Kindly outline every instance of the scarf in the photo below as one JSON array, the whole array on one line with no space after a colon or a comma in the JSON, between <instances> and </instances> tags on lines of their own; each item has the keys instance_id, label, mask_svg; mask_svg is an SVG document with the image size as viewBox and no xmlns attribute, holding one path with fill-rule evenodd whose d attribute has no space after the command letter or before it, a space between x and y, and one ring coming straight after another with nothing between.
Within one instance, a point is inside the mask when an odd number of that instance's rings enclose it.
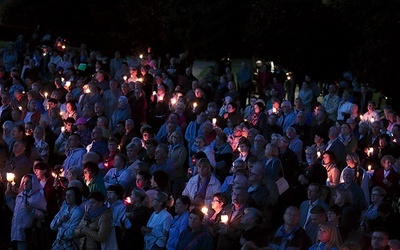
<instances>
[{"instance_id":1,"label":"scarf","mask_svg":"<svg viewBox=\"0 0 400 250\"><path fill-rule=\"evenodd\" d=\"M95 218L105 211L107 208L107 206L103 205L98 209L93 211L92 210L88 210L88 211L86 219L90 222Z\"/></svg>"}]
</instances>

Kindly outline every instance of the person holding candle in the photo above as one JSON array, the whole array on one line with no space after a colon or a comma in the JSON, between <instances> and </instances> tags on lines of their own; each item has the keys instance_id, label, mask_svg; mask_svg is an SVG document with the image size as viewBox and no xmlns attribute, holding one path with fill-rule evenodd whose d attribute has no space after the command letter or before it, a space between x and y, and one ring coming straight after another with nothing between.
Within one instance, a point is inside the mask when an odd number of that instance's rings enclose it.
<instances>
[{"instance_id":1,"label":"person holding candle","mask_svg":"<svg viewBox=\"0 0 400 250\"><path fill-rule=\"evenodd\" d=\"M112 185L118 184L125 190L129 187L132 174L126 167L127 162L128 158L123 154L119 153L115 155L112 168L107 171L103 179L104 183L107 188Z\"/></svg>"},{"instance_id":2,"label":"person holding candle","mask_svg":"<svg viewBox=\"0 0 400 250\"><path fill-rule=\"evenodd\" d=\"M240 242L241 228L240 223L243 217L245 208L248 207L247 202L249 198L249 195L246 187L240 186L236 186L233 190L231 197L232 201L232 204L226 206L223 210L228 217L228 221L224 223L221 217L221 220L218 239L217 250L229 249L233 250L240 249Z\"/></svg>"},{"instance_id":3,"label":"person holding candle","mask_svg":"<svg viewBox=\"0 0 400 250\"><path fill-rule=\"evenodd\" d=\"M171 224L169 230L169 235L166 247L169 250L177 249L176 248L179 242L179 235L188 227L189 219L189 209L191 205L190 198L187 196L184 195L177 197L175 204L175 210L176 214L172 220L171 219Z\"/></svg>"},{"instance_id":4,"label":"person holding candle","mask_svg":"<svg viewBox=\"0 0 400 250\"><path fill-rule=\"evenodd\" d=\"M41 186L37 178L34 174L28 174L23 176L18 191L19 192L15 197L11 188L11 184L8 184L7 189L5 194L7 206L13 211L13 214L11 230L11 240L16 241L19 250L27 249L27 244L33 239L29 239L29 236L26 231L33 227L34 219L43 219L46 208L46 199L41 190Z\"/></svg>"},{"instance_id":5,"label":"person holding candle","mask_svg":"<svg viewBox=\"0 0 400 250\"><path fill-rule=\"evenodd\" d=\"M362 115L362 121L368 122L372 124L373 122L378 121L379 121L380 117L378 113L375 109L375 102L371 100L371 101L368 102L367 111L367 112Z\"/></svg>"},{"instance_id":6,"label":"person holding candle","mask_svg":"<svg viewBox=\"0 0 400 250\"><path fill-rule=\"evenodd\" d=\"M368 204L369 203L370 197L369 193L370 193L369 183L370 175L360 164L361 164L360 159L357 153L349 153L346 157L347 168L346 166L340 174L340 178L339 182L344 184L343 174L345 169L352 169L354 172L354 181L362 188L366 200ZM368 169L369 172L372 169Z\"/></svg>"},{"instance_id":7,"label":"person holding candle","mask_svg":"<svg viewBox=\"0 0 400 250\"><path fill-rule=\"evenodd\" d=\"M334 187L339 184L340 170L337 168L336 163L336 157L332 151L328 150L323 153L323 161L322 163L325 168L327 172L327 186L329 183L329 186Z\"/></svg>"}]
</instances>

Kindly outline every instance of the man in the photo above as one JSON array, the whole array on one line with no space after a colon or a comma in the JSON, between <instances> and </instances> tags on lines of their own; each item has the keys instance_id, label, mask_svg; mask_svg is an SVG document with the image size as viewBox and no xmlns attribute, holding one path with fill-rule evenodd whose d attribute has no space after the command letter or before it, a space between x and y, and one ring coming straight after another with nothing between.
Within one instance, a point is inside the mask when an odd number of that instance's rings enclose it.
<instances>
[{"instance_id":1,"label":"man","mask_svg":"<svg viewBox=\"0 0 400 250\"><path fill-rule=\"evenodd\" d=\"M367 206L366 198L362 189L358 184L354 181L355 173L352 169L348 168L345 168L342 173L343 179L343 183L338 184L337 188L347 189L351 191L353 200L352 201L352 205L354 209L356 209L357 213L361 213Z\"/></svg>"},{"instance_id":2,"label":"man","mask_svg":"<svg viewBox=\"0 0 400 250\"><path fill-rule=\"evenodd\" d=\"M192 205L195 207L201 207L204 205L211 208L211 202L213 199L213 194L221 192L221 185L219 181L211 172L211 164L207 158L200 158L196 163L197 170L198 174L190 178L190 179L181 195L186 195L190 197Z\"/></svg>"},{"instance_id":3,"label":"man","mask_svg":"<svg viewBox=\"0 0 400 250\"><path fill-rule=\"evenodd\" d=\"M248 179L251 185L247 190L250 196L255 203L255 207L262 213L264 220L262 226L269 231L272 226L272 215L278 201L279 195L277 184L268 176L266 176L265 165L261 162L257 162L253 164L253 168L249 172L249 177Z\"/></svg>"},{"instance_id":4,"label":"man","mask_svg":"<svg viewBox=\"0 0 400 250\"><path fill-rule=\"evenodd\" d=\"M288 127L286 131L286 135L289 141L289 145L288 147L295 153L297 157L299 162L302 162L303 148L303 141L300 140L296 130L294 127Z\"/></svg>"},{"instance_id":5,"label":"man","mask_svg":"<svg viewBox=\"0 0 400 250\"><path fill-rule=\"evenodd\" d=\"M319 205L315 205L310 211L310 219L311 223L308 223L305 229L305 230L307 234L311 240L312 245L313 244L317 242L318 228L321 223L325 222L327 218L326 214L326 210L321 206Z\"/></svg>"},{"instance_id":6,"label":"man","mask_svg":"<svg viewBox=\"0 0 400 250\"><path fill-rule=\"evenodd\" d=\"M1 95L1 102L2 106L0 108L0 123L2 124L6 121L13 121L11 113L12 113L11 105L11 95L7 92L3 92L2 90Z\"/></svg>"},{"instance_id":7,"label":"man","mask_svg":"<svg viewBox=\"0 0 400 250\"><path fill-rule=\"evenodd\" d=\"M121 153L127 154L126 153L126 148L133 138L138 136L135 131L134 128L135 128L135 124L133 120L131 119L127 119L125 122L125 133L122 137L120 143Z\"/></svg>"},{"instance_id":8,"label":"man","mask_svg":"<svg viewBox=\"0 0 400 250\"><path fill-rule=\"evenodd\" d=\"M67 156L62 166L65 173L68 168L77 166L81 167L82 163L83 156L87 153L86 149L81 146L81 138L79 134L73 133L68 138L68 151L66 152L66 156Z\"/></svg>"},{"instance_id":9,"label":"man","mask_svg":"<svg viewBox=\"0 0 400 250\"><path fill-rule=\"evenodd\" d=\"M350 97L350 94L346 91L344 91L342 95L342 101L339 103L337 113L337 121L342 122L343 122L347 119L351 112L352 103L349 101Z\"/></svg>"},{"instance_id":10,"label":"man","mask_svg":"<svg viewBox=\"0 0 400 250\"><path fill-rule=\"evenodd\" d=\"M252 86L251 85L251 70L247 63L242 61L241 66L241 67L237 73L237 79L239 90L241 94L240 101L240 108L244 108L246 105L246 101L247 99Z\"/></svg>"},{"instance_id":11,"label":"man","mask_svg":"<svg viewBox=\"0 0 400 250\"><path fill-rule=\"evenodd\" d=\"M307 225L312 222L311 221L310 214L311 216L311 209L317 205L323 207L324 209L328 209L328 205L321 199L322 191L321 185L317 183L311 183L308 187L307 192L307 196L308 200L303 201L300 206L300 214L299 223L303 228L307 228Z\"/></svg>"},{"instance_id":12,"label":"man","mask_svg":"<svg viewBox=\"0 0 400 250\"><path fill-rule=\"evenodd\" d=\"M338 169L342 169L345 165L345 155L346 157L345 151L345 147L343 143L339 140L340 130L341 129L336 126L331 126L328 132L328 136L330 140L328 142L325 150L327 151L328 150L332 151L335 155L337 159L336 166L337 164Z\"/></svg>"},{"instance_id":13,"label":"man","mask_svg":"<svg viewBox=\"0 0 400 250\"><path fill-rule=\"evenodd\" d=\"M25 141L21 140L16 140L13 145L12 150L12 152L14 156L10 157L9 161L7 162L6 166L2 171L2 176L3 180L6 180L6 174L7 172L11 172L15 174L15 180L14 178L15 183L14 187L19 187L22 177L27 174L32 173L32 166L30 162L28 157L25 152L27 145Z\"/></svg>"},{"instance_id":14,"label":"man","mask_svg":"<svg viewBox=\"0 0 400 250\"><path fill-rule=\"evenodd\" d=\"M362 121L372 123L375 121L379 121L380 117L378 113L375 109L375 102L373 101L368 101L367 112L364 113L362 117Z\"/></svg>"},{"instance_id":15,"label":"man","mask_svg":"<svg viewBox=\"0 0 400 250\"><path fill-rule=\"evenodd\" d=\"M95 152L102 156L103 156L104 159L107 156L108 152L108 148L107 143L103 137L103 130L99 127L95 127L92 131L91 135L92 141L86 148L87 152Z\"/></svg>"},{"instance_id":16,"label":"man","mask_svg":"<svg viewBox=\"0 0 400 250\"><path fill-rule=\"evenodd\" d=\"M296 123L293 125L292 126L296 131L297 135L298 135L300 140L304 143L305 146L311 146L313 142L312 131L312 129L310 125L306 124L307 115L306 112L302 111L299 111L296 116Z\"/></svg>"},{"instance_id":17,"label":"man","mask_svg":"<svg viewBox=\"0 0 400 250\"><path fill-rule=\"evenodd\" d=\"M381 228L382 229L377 229L372 233L371 244L371 248L369 249L376 250L388 250L389 248L388 244L389 244L388 232L385 229Z\"/></svg>"},{"instance_id":18,"label":"man","mask_svg":"<svg viewBox=\"0 0 400 250\"><path fill-rule=\"evenodd\" d=\"M334 121L336 121L338 108L339 102L339 96L336 94L337 90L335 85L334 84L330 84L328 88L328 93L323 99L322 104L325 108L329 118L330 119Z\"/></svg>"},{"instance_id":19,"label":"man","mask_svg":"<svg viewBox=\"0 0 400 250\"><path fill-rule=\"evenodd\" d=\"M308 250L311 245L311 241L304 229L299 225L300 214L298 208L294 206L289 206L291 207L286 208L285 212L283 216L284 224L278 228L273 237L270 241L268 247L274 250L287 249L291 249Z\"/></svg>"},{"instance_id":20,"label":"man","mask_svg":"<svg viewBox=\"0 0 400 250\"><path fill-rule=\"evenodd\" d=\"M165 144L159 144L156 149L155 152L155 162L150 168L150 173L152 174L156 171L162 170L163 171L168 174L170 180L174 180L175 176L174 169L174 162L170 157L169 159L168 154L169 150L167 145Z\"/></svg>"},{"instance_id":21,"label":"man","mask_svg":"<svg viewBox=\"0 0 400 250\"><path fill-rule=\"evenodd\" d=\"M245 187L241 186L236 186L233 190L231 197L232 201L232 204L228 205L223 209L223 213L224 213L228 216L228 220L226 224L224 223L220 224L217 249L220 250L224 250L228 249L232 250L236 250L240 249L240 243L241 227L240 223L243 217L245 208L248 207L247 203L249 196Z\"/></svg>"},{"instance_id":22,"label":"man","mask_svg":"<svg viewBox=\"0 0 400 250\"><path fill-rule=\"evenodd\" d=\"M313 135L321 135L325 142L326 142L329 140L328 133L330 126L328 120L328 115L325 109L320 107L321 108L318 108L315 119L315 123L312 127Z\"/></svg>"},{"instance_id":23,"label":"man","mask_svg":"<svg viewBox=\"0 0 400 250\"><path fill-rule=\"evenodd\" d=\"M252 146L250 150L251 154L257 158L259 162L260 161L263 161L265 158L265 149L266 141L263 135L259 134L257 134L254 138ZM250 130L249 131L250 133Z\"/></svg>"},{"instance_id":24,"label":"man","mask_svg":"<svg viewBox=\"0 0 400 250\"><path fill-rule=\"evenodd\" d=\"M267 121L267 127L262 130L262 134L268 143L271 139L271 135L275 133L276 134L283 134L283 129L278 124L278 115L274 113L272 114L270 114Z\"/></svg>"},{"instance_id":25,"label":"man","mask_svg":"<svg viewBox=\"0 0 400 250\"><path fill-rule=\"evenodd\" d=\"M101 90L101 94L102 94L107 90L109 89L109 84L105 77L105 72L102 70L100 70L96 73L95 78L96 82L96 86L98 86Z\"/></svg>"},{"instance_id":26,"label":"man","mask_svg":"<svg viewBox=\"0 0 400 250\"><path fill-rule=\"evenodd\" d=\"M288 127L292 126L295 123L296 115L293 110L292 108L292 104L288 101L283 101L281 105L281 111L282 113L278 120L278 122L277 124L284 130L282 131L286 131Z\"/></svg>"},{"instance_id":27,"label":"man","mask_svg":"<svg viewBox=\"0 0 400 250\"><path fill-rule=\"evenodd\" d=\"M213 249L213 240L211 236L208 232L206 228L202 223L203 221L204 215L200 209L195 208L189 212L189 227L182 232L179 236L178 244L176 248L177 250L192 249Z\"/></svg>"},{"instance_id":28,"label":"man","mask_svg":"<svg viewBox=\"0 0 400 250\"><path fill-rule=\"evenodd\" d=\"M278 141L279 153L279 158L281 161L285 178L288 182L290 186L292 186L296 183L296 179L298 171L300 170L298 157L297 156L295 152L289 148L290 141L288 137L286 136L282 136L280 140Z\"/></svg>"},{"instance_id":29,"label":"man","mask_svg":"<svg viewBox=\"0 0 400 250\"><path fill-rule=\"evenodd\" d=\"M255 208L251 207L244 209L244 214L240 223L242 228L243 229L241 234L240 243L242 246L248 242L251 241L255 243L258 247L262 247L265 246L267 233L265 231L260 225L261 224L263 220L263 216L261 212Z\"/></svg>"}]
</instances>

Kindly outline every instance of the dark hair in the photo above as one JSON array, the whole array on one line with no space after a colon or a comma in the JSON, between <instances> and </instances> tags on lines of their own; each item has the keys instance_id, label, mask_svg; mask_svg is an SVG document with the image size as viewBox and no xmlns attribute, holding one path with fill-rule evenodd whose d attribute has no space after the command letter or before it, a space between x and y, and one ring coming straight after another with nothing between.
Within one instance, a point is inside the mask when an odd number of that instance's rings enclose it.
<instances>
[{"instance_id":1,"label":"dark hair","mask_svg":"<svg viewBox=\"0 0 400 250\"><path fill-rule=\"evenodd\" d=\"M51 177L51 169L49 165L50 164L48 164L44 162L39 162L33 166L33 169L46 170L45 177L47 178ZM40 160L44 161L41 159L40 159Z\"/></svg>"},{"instance_id":2,"label":"dark hair","mask_svg":"<svg viewBox=\"0 0 400 250\"><path fill-rule=\"evenodd\" d=\"M337 158L334 152L330 150L325 151L323 154L325 154L329 155L330 161L330 163L336 164L337 160Z\"/></svg>"},{"instance_id":3,"label":"dark hair","mask_svg":"<svg viewBox=\"0 0 400 250\"><path fill-rule=\"evenodd\" d=\"M218 198L218 199L223 205L224 206L226 205L227 201L226 197L223 193L219 192L220 193L216 193L212 196L217 198Z\"/></svg>"},{"instance_id":4,"label":"dark hair","mask_svg":"<svg viewBox=\"0 0 400 250\"><path fill-rule=\"evenodd\" d=\"M93 191L95 192L91 192L88 197L87 199L90 200L90 199L94 199L99 202L103 202L105 201L105 197L103 193L99 191Z\"/></svg>"},{"instance_id":5,"label":"dark hair","mask_svg":"<svg viewBox=\"0 0 400 250\"><path fill-rule=\"evenodd\" d=\"M149 171L145 170L147 171L140 171L136 174L139 175L141 175L146 181L150 181L152 176Z\"/></svg>"},{"instance_id":6,"label":"dark hair","mask_svg":"<svg viewBox=\"0 0 400 250\"><path fill-rule=\"evenodd\" d=\"M223 140L224 143L227 142L228 138L226 134L227 133L222 132L218 134L217 133L217 137L222 140Z\"/></svg>"},{"instance_id":7,"label":"dark hair","mask_svg":"<svg viewBox=\"0 0 400 250\"><path fill-rule=\"evenodd\" d=\"M126 165L129 159L128 158L125 154L121 153L119 153L114 156L116 157L117 156L121 158L123 160L124 164L124 167Z\"/></svg>"},{"instance_id":8,"label":"dark hair","mask_svg":"<svg viewBox=\"0 0 400 250\"><path fill-rule=\"evenodd\" d=\"M93 175L97 175L99 171L99 169L98 164L97 164L93 162L90 161L84 164L84 169L88 169Z\"/></svg>"},{"instance_id":9,"label":"dark hair","mask_svg":"<svg viewBox=\"0 0 400 250\"><path fill-rule=\"evenodd\" d=\"M384 133L385 134L380 134L379 137L379 139L386 139L387 142L390 142L391 140L390 136L388 134Z\"/></svg>"},{"instance_id":10,"label":"dark hair","mask_svg":"<svg viewBox=\"0 0 400 250\"><path fill-rule=\"evenodd\" d=\"M75 202L77 206L78 204L78 206L82 204L82 193L80 189L76 187L72 186L74 187L69 187L65 190L65 194L68 190L72 190L74 192L75 198Z\"/></svg>"},{"instance_id":11,"label":"dark hair","mask_svg":"<svg viewBox=\"0 0 400 250\"><path fill-rule=\"evenodd\" d=\"M76 102L74 100L70 100L65 103L68 104L68 102L71 106L73 111L76 111L77 109Z\"/></svg>"},{"instance_id":12,"label":"dark hair","mask_svg":"<svg viewBox=\"0 0 400 250\"><path fill-rule=\"evenodd\" d=\"M186 195L182 195L180 196L179 196L175 199L178 200L178 199L185 205L187 205L187 209L188 211L191 205L191 202L190 197L189 197Z\"/></svg>"},{"instance_id":13,"label":"dark hair","mask_svg":"<svg viewBox=\"0 0 400 250\"><path fill-rule=\"evenodd\" d=\"M315 206L310 210L310 214L320 214L324 213L325 215L326 211L322 206L318 205L317 205Z\"/></svg>"},{"instance_id":14,"label":"dark hair","mask_svg":"<svg viewBox=\"0 0 400 250\"><path fill-rule=\"evenodd\" d=\"M167 173L161 170L160 170L153 172L153 178L155 182L156 182L159 189L163 190L168 187L169 179L169 177Z\"/></svg>"},{"instance_id":15,"label":"dark hair","mask_svg":"<svg viewBox=\"0 0 400 250\"><path fill-rule=\"evenodd\" d=\"M116 192L116 194L118 198L118 199L122 199L123 197L123 189L121 185L117 184L113 185L110 185L107 189L107 191L112 191Z\"/></svg>"},{"instance_id":16,"label":"dark hair","mask_svg":"<svg viewBox=\"0 0 400 250\"><path fill-rule=\"evenodd\" d=\"M204 218L204 214L200 209L196 208L195 208L191 210L189 214L194 214L198 216L201 222Z\"/></svg>"},{"instance_id":17,"label":"dark hair","mask_svg":"<svg viewBox=\"0 0 400 250\"><path fill-rule=\"evenodd\" d=\"M157 140L153 138L149 138L146 142L145 144L148 145L152 145L156 147L158 146L158 141Z\"/></svg>"},{"instance_id":18,"label":"dark hair","mask_svg":"<svg viewBox=\"0 0 400 250\"><path fill-rule=\"evenodd\" d=\"M337 216L343 215L342 214L342 208L336 204L334 204L328 208L328 211L333 211L336 215Z\"/></svg>"}]
</instances>

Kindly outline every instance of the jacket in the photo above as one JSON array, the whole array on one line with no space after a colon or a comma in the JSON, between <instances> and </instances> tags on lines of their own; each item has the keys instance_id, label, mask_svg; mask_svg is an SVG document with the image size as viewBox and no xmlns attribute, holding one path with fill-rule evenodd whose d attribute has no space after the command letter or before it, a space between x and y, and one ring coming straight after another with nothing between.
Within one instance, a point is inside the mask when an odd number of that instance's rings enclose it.
<instances>
[{"instance_id":1,"label":"jacket","mask_svg":"<svg viewBox=\"0 0 400 250\"><path fill-rule=\"evenodd\" d=\"M207 187L206 194L204 202L206 207L211 207L211 202L215 193L221 192L221 185L218 179L213 175L211 175L210 182L209 182ZM186 195L189 196L192 201L195 199L195 196L200 186L199 184L200 178L198 174L190 178L190 179L185 188L182 194L182 195Z\"/></svg>"}]
</instances>

